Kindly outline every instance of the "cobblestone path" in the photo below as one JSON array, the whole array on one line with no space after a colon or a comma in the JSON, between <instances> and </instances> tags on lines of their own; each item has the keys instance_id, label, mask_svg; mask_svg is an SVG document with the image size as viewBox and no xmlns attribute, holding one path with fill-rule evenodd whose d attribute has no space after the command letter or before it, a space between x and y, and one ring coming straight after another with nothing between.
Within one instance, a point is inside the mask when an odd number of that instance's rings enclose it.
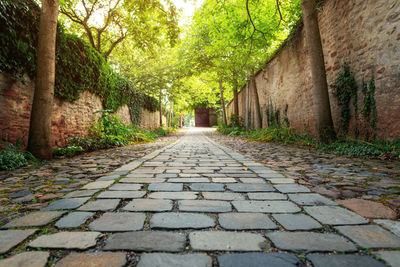
<instances>
[{"instance_id":1,"label":"cobblestone path","mask_svg":"<svg viewBox=\"0 0 400 267\"><path fill-rule=\"evenodd\" d=\"M400 266L400 224L398 220L380 219L371 219L362 216L317 193L293 179L217 143L208 138L198 129L192 129L178 141L127 164L75 191L70 192L39 211L15 219L0 227L0 252L4 259L0 260L0 266L113 266L300 266L383 266L387 265Z\"/></svg>"}]
</instances>

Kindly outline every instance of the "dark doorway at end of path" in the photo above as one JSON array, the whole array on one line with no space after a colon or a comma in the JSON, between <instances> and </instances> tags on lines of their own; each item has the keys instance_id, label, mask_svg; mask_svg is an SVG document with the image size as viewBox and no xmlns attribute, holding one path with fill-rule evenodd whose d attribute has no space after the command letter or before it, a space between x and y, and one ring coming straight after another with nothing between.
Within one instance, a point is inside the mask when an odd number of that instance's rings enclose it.
<instances>
[{"instance_id":1,"label":"dark doorway at end of path","mask_svg":"<svg viewBox=\"0 0 400 267\"><path fill-rule=\"evenodd\" d=\"M217 119L217 115L215 111L213 109L209 108L196 108L195 111L195 127L210 127L214 126L218 124Z\"/></svg>"}]
</instances>

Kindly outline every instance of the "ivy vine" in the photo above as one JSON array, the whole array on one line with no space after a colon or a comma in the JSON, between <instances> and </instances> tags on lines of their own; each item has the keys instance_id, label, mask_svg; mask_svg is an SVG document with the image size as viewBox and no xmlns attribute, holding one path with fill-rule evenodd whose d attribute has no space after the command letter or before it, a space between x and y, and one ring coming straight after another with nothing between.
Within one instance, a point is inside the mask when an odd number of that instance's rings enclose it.
<instances>
[{"instance_id":1,"label":"ivy vine","mask_svg":"<svg viewBox=\"0 0 400 267\"><path fill-rule=\"evenodd\" d=\"M375 99L374 95L375 93L375 79L373 74L372 74L369 82L369 86L363 81L362 91L364 96L364 105L361 111L361 113L364 119L364 131L366 135L367 140L371 138L371 136L374 141L376 139L377 121L377 111Z\"/></svg>"},{"instance_id":2,"label":"ivy vine","mask_svg":"<svg viewBox=\"0 0 400 267\"><path fill-rule=\"evenodd\" d=\"M105 108L116 111L122 105L128 105L133 124L140 124L142 107L155 112L158 106L158 100L135 89L134 85L127 79L115 72L99 53L83 40L74 35L66 33L63 25L59 23L57 29L56 56L55 95L64 100L72 102L78 99L80 94L85 91L89 91L101 97ZM10 75L16 80L22 80L23 74L28 74L30 78L35 78L36 70L36 60L40 10L39 6L32 0L23 0L19 1L9 0L2 0L0 4L0 47L0 73L4 72Z\"/></svg>"}]
</instances>

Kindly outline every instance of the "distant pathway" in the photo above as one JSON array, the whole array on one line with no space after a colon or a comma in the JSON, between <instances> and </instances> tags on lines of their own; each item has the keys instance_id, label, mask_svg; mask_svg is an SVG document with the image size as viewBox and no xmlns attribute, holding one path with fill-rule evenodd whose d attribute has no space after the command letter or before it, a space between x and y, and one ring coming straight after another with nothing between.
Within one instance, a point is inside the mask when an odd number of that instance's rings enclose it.
<instances>
[{"instance_id":1,"label":"distant pathway","mask_svg":"<svg viewBox=\"0 0 400 267\"><path fill-rule=\"evenodd\" d=\"M12 262L37 262L39 267L48 262L57 262L54 266L86 266L97 263L101 266L234 266L296 266L300 265L329 266L385 266L384 262L375 259L374 254L395 266L400 264L400 252L393 250L400 248L399 221L383 220L370 220L340 206L335 202L316 193L312 193L310 189L283 175L212 141L202 133L202 129L191 129L178 142L165 147L123 166L76 191L70 193L41 210L16 219L3 226L0 232L0 252L9 257L19 250L14 247L29 251L0 261L0 266L11 266Z\"/></svg>"}]
</instances>

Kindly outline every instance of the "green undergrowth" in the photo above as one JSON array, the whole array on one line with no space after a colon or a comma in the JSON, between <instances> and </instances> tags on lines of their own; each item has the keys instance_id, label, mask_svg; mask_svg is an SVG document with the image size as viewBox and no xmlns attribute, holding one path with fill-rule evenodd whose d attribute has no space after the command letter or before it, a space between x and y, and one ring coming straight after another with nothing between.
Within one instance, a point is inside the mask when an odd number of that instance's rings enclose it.
<instances>
[{"instance_id":1,"label":"green undergrowth","mask_svg":"<svg viewBox=\"0 0 400 267\"><path fill-rule=\"evenodd\" d=\"M24 151L20 151L20 147L18 139L16 145L11 144L7 144L5 148L0 150L0 170L13 170L27 165L30 163L37 163L38 161L30 152Z\"/></svg>"},{"instance_id":2,"label":"green undergrowth","mask_svg":"<svg viewBox=\"0 0 400 267\"><path fill-rule=\"evenodd\" d=\"M121 105L128 105L131 115L132 123L140 125L142 107L153 112L158 109L158 100L143 93L135 88L131 81L120 75L106 62L102 55L95 50L85 41L75 35L66 33L63 25L59 23L57 29L56 54L55 95L64 100L72 102L78 99L82 92L89 91L101 97L104 107L116 111ZM37 50L40 10L39 6L32 0L2 0L0 4L0 73L7 73L12 79L24 82L24 75L27 74L30 78L35 79L37 60Z\"/></svg>"},{"instance_id":3,"label":"green undergrowth","mask_svg":"<svg viewBox=\"0 0 400 267\"><path fill-rule=\"evenodd\" d=\"M386 141L376 140L368 142L361 140L352 138L342 139L336 141L330 144L325 144L319 142L309 134L298 134L293 128L281 125L279 126L269 127L265 129L248 129L237 124L233 124L227 125L219 124L218 131L229 136L238 136L246 138L253 141L262 142L268 142L299 145L305 146L326 152L341 155L359 157L366 157L388 159L400 159L400 140L390 141L392 142Z\"/></svg>"},{"instance_id":4,"label":"green undergrowth","mask_svg":"<svg viewBox=\"0 0 400 267\"><path fill-rule=\"evenodd\" d=\"M80 147L85 151L90 151L123 146L131 144L145 143L154 141L155 138L162 136L166 136L174 130L170 128L145 129L132 125L125 125L118 116L111 113L110 110L102 110L98 111L101 115L98 121L94 123L92 127L90 127L88 135L83 137L75 137L71 139L70 144L75 147Z\"/></svg>"}]
</instances>

